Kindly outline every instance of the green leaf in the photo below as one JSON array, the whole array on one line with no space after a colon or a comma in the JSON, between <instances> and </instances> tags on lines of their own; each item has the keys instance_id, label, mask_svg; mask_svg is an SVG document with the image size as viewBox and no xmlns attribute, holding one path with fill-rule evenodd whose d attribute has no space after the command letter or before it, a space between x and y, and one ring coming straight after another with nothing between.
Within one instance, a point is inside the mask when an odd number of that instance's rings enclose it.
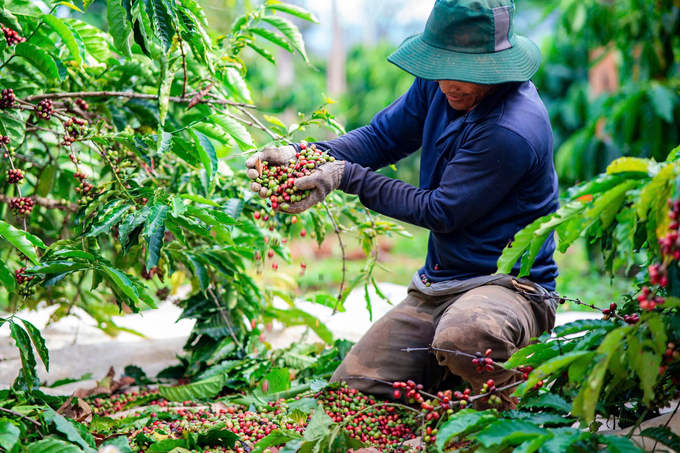
<instances>
[{"instance_id":1,"label":"green leaf","mask_svg":"<svg viewBox=\"0 0 680 453\"><path fill-rule=\"evenodd\" d=\"M92 3L94 3L95 0L83 0L83 11L86 11Z\"/></svg>"},{"instance_id":2,"label":"green leaf","mask_svg":"<svg viewBox=\"0 0 680 453\"><path fill-rule=\"evenodd\" d=\"M46 345L45 341L40 332L34 325L27 321L20 318L26 328L26 329L39 356L45 367L47 372L49 372L49 352Z\"/></svg>"},{"instance_id":3,"label":"green leaf","mask_svg":"<svg viewBox=\"0 0 680 453\"><path fill-rule=\"evenodd\" d=\"M138 310L136 306L140 300L139 295L135 286L125 273L108 266L103 266L99 269L104 272L109 283L120 291L129 298L132 304L130 304L133 311Z\"/></svg>"},{"instance_id":4,"label":"green leaf","mask_svg":"<svg viewBox=\"0 0 680 453\"><path fill-rule=\"evenodd\" d=\"M265 395L281 392L290 389L290 371L286 368L277 368L273 369L261 379L259 388L262 390L262 394ZM265 390L265 386L268 388Z\"/></svg>"},{"instance_id":5,"label":"green leaf","mask_svg":"<svg viewBox=\"0 0 680 453\"><path fill-rule=\"evenodd\" d=\"M174 198L184 207L178 215L186 211L186 208L179 198L186 199L196 202L216 207L220 207L221 206L217 203L202 196L193 194L183 194L178 198Z\"/></svg>"},{"instance_id":6,"label":"green leaf","mask_svg":"<svg viewBox=\"0 0 680 453\"><path fill-rule=\"evenodd\" d=\"M193 133L195 136L195 143L199 153L200 158L207 173L210 177L211 182L213 180L217 171L218 162L215 149L206 135L194 130Z\"/></svg>"},{"instance_id":7,"label":"green leaf","mask_svg":"<svg viewBox=\"0 0 680 453\"><path fill-rule=\"evenodd\" d=\"M320 23L314 14L296 5L281 2L274 0L270 0L265 3L267 8L284 12L299 18L305 20L319 24Z\"/></svg>"},{"instance_id":8,"label":"green leaf","mask_svg":"<svg viewBox=\"0 0 680 453\"><path fill-rule=\"evenodd\" d=\"M197 381L187 385L171 387L165 386L159 386L159 394L170 401L181 401L203 399L212 398L218 395L226 383L228 378L228 374L222 374L203 380Z\"/></svg>"},{"instance_id":9,"label":"green leaf","mask_svg":"<svg viewBox=\"0 0 680 453\"><path fill-rule=\"evenodd\" d=\"M49 164L42 171L38 180L36 190L38 195L44 197L51 193L54 188L57 172L57 168L54 164Z\"/></svg>"},{"instance_id":10,"label":"green leaf","mask_svg":"<svg viewBox=\"0 0 680 453\"><path fill-rule=\"evenodd\" d=\"M89 445L89 444L81 435L74 425L61 415L55 412L51 407L45 407L42 413L42 415L46 423L50 424L54 424L55 429L66 437L71 442L78 445L81 449L88 453L95 453L98 451Z\"/></svg>"},{"instance_id":11,"label":"green leaf","mask_svg":"<svg viewBox=\"0 0 680 453\"><path fill-rule=\"evenodd\" d=\"M33 383L36 376L36 362L29 336L24 329L14 322L10 322L10 329L11 337L15 340L16 345L19 350L22 368L26 383L30 391L33 387Z\"/></svg>"},{"instance_id":12,"label":"green leaf","mask_svg":"<svg viewBox=\"0 0 680 453\"><path fill-rule=\"evenodd\" d=\"M680 436L672 432L669 428L658 426L647 428L640 432L640 436L647 437L651 438L670 448L675 451L680 451Z\"/></svg>"},{"instance_id":13,"label":"green leaf","mask_svg":"<svg viewBox=\"0 0 680 453\"><path fill-rule=\"evenodd\" d=\"M147 246L147 258L145 264L146 269L148 270L158 265L161 255L161 250L163 246L164 242L165 232L165 226L159 226L154 233L153 233L148 237Z\"/></svg>"},{"instance_id":14,"label":"green leaf","mask_svg":"<svg viewBox=\"0 0 680 453\"><path fill-rule=\"evenodd\" d=\"M521 407L524 408L549 408L554 409L563 413L569 413L572 408L571 404L562 397L554 393L545 393L537 397L533 397L529 399L522 400Z\"/></svg>"},{"instance_id":15,"label":"green leaf","mask_svg":"<svg viewBox=\"0 0 680 453\"><path fill-rule=\"evenodd\" d=\"M664 86L655 83L647 93L654 109L657 115L669 123L673 123L674 119L674 109L677 99L676 93L672 90Z\"/></svg>"},{"instance_id":16,"label":"green leaf","mask_svg":"<svg viewBox=\"0 0 680 453\"><path fill-rule=\"evenodd\" d=\"M300 309L294 308L290 308L283 310L272 308L271 311L274 317L287 326L302 325L308 325L326 344L332 344L334 340L332 332L314 316L307 313Z\"/></svg>"},{"instance_id":17,"label":"green leaf","mask_svg":"<svg viewBox=\"0 0 680 453\"><path fill-rule=\"evenodd\" d=\"M562 452L571 451L570 447L577 442L589 436L589 433L580 431L580 430L573 428L559 428L555 429L551 429L549 433L553 435L546 440L541 448L541 452Z\"/></svg>"},{"instance_id":18,"label":"green leaf","mask_svg":"<svg viewBox=\"0 0 680 453\"><path fill-rule=\"evenodd\" d=\"M193 274L198 280L202 291L205 291L208 287L210 283L210 279L207 271L203 263L197 258L193 255L187 255L190 263L193 269Z\"/></svg>"},{"instance_id":19,"label":"green leaf","mask_svg":"<svg viewBox=\"0 0 680 453\"><path fill-rule=\"evenodd\" d=\"M57 65L50 54L44 50L29 42L23 42L15 45L15 55L23 58L26 60L43 74L49 81L56 80L62 80Z\"/></svg>"},{"instance_id":20,"label":"green leaf","mask_svg":"<svg viewBox=\"0 0 680 453\"><path fill-rule=\"evenodd\" d=\"M560 415L544 412L530 412L518 410L510 410L502 412L504 418L524 420L528 421L536 425L545 426L570 426L574 423L574 419Z\"/></svg>"},{"instance_id":21,"label":"green leaf","mask_svg":"<svg viewBox=\"0 0 680 453\"><path fill-rule=\"evenodd\" d=\"M268 16L263 16L262 20L269 23L283 33L283 35L290 40L292 45L302 56L305 62L309 63L309 61L305 50L304 41L302 35L294 24L288 20L280 17Z\"/></svg>"},{"instance_id":22,"label":"green leaf","mask_svg":"<svg viewBox=\"0 0 680 453\"><path fill-rule=\"evenodd\" d=\"M44 22L48 24L60 37L79 66L81 66L82 62L85 57L85 46L82 39L72 27L55 16L50 14L43 16Z\"/></svg>"},{"instance_id":23,"label":"green leaf","mask_svg":"<svg viewBox=\"0 0 680 453\"><path fill-rule=\"evenodd\" d=\"M222 81L233 95L237 98L239 98L247 102L252 102L251 94L247 84L244 78L239 71L229 66L223 73Z\"/></svg>"},{"instance_id":24,"label":"green leaf","mask_svg":"<svg viewBox=\"0 0 680 453\"><path fill-rule=\"evenodd\" d=\"M184 453L185 451L189 451L187 447L190 447L189 442L187 438L176 439L172 438L168 438L152 443L147 450L148 453L167 453L171 452L178 453Z\"/></svg>"},{"instance_id":25,"label":"green leaf","mask_svg":"<svg viewBox=\"0 0 680 453\"><path fill-rule=\"evenodd\" d=\"M130 446L128 438L125 436L118 436L106 439L102 444L103 447L109 445L117 448L118 452L123 453L134 453ZM94 423L96 418L96 414L95 417L90 425L90 429L92 427L92 423Z\"/></svg>"},{"instance_id":26,"label":"green leaf","mask_svg":"<svg viewBox=\"0 0 680 453\"><path fill-rule=\"evenodd\" d=\"M322 405L319 405L311 419L304 433L303 438L307 441L318 440L327 436L330 434L330 427L333 423L333 421L325 412Z\"/></svg>"},{"instance_id":27,"label":"green leaf","mask_svg":"<svg viewBox=\"0 0 680 453\"><path fill-rule=\"evenodd\" d=\"M173 19L170 12L169 7L164 0L144 0L147 7L147 12L152 20L154 31L156 35L159 39L162 45L164 52L167 53L172 45L175 29L173 23Z\"/></svg>"},{"instance_id":28,"label":"green leaf","mask_svg":"<svg viewBox=\"0 0 680 453\"><path fill-rule=\"evenodd\" d=\"M130 205L125 205L123 206L119 206L112 209L105 214L103 218L101 216L98 222L91 226L90 230L83 236L88 237L93 237L102 234L109 234L112 227L116 225L123 216L131 207Z\"/></svg>"},{"instance_id":29,"label":"green leaf","mask_svg":"<svg viewBox=\"0 0 680 453\"><path fill-rule=\"evenodd\" d=\"M81 38L84 44L86 51L99 62L104 62L108 59L110 52L109 46L106 39L107 35L97 28L78 20L70 18L62 18L62 21L71 27Z\"/></svg>"},{"instance_id":30,"label":"green leaf","mask_svg":"<svg viewBox=\"0 0 680 453\"><path fill-rule=\"evenodd\" d=\"M108 30L112 37L116 48L121 51L123 55L132 59L132 55L129 40L129 36L132 29L132 25L127 16L127 13L123 6L123 0L107 0L107 12Z\"/></svg>"},{"instance_id":31,"label":"green leaf","mask_svg":"<svg viewBox=\"0 0 680 453\"><path fill-rule=\"evenodd\" d=\"M46 439L31 443L27 447L27 451L30 453L83 453L83 451L75 445L69 442L64 441L52 436L48 436Z\"/></svg>"},{"instance_id":32,"label":"green leaf","mask_svg":"<svg viewBox=\"0 0 680 453\"><path fill-rule=\"evenodd\" d=\"M284 429L275 429L268 435L257 442L251 451L251 453L263 453L267 448L284 444L292 440L297 440L302 439L301 435L295 431Z\"/></svg>"},{"instance_id":33,"label":"green leaf","mask_svg":"<svg viewBox=\"0 0 680 453\"><path fill-rule=\"evenodd\" d=\"M250 47L256 52L273 64L276 64L275 58L274 58L273 54L266 49L260 47L252 42L248 42L248 46Z\"/></svg>"},{"instance_id":34,"label":"green leaf","mask_svg":"<svg viewBox=\"0 0 680 453\"><path fill-rule=\"evenodd\" d=\"M162 55L160 59L160 73L158 82L159 86L158 99L158 106L161 125L164 125L167 113L171 87L174 78L181 65L182 59L178 56L170 59L167 55Z\"/></svg>"},{"instance_id":35,"label":"green leaf","mask_svg":"<svg viewBox=\"0 0 680 453\"><path fill-rule=\"evenodd\" d=\"M219 422L198 435L197 442L199 446L220 446L229 448L233 448L236 442L239 438L239 436L226 427L226 422Z\"/></svg>"},{"instance_id":36,"label":"green leaf","mask_svg":"<svg viewBox=\"0 0 680 453\"><path fill-rule=\"evenodd\" d=\"M8 113L0 112L0 135L5 135L10 137L10 146L17 146L24 141L25 133L25 128L26 118L22 117L26 115L24 115L17 113L10 114Z\"/></svg>"},{"instance_id":37,"label":"green leaf","mask_svg":"<svg viewBox=\"0 0 680 453\"><path fill-rule=\"evenodd\" d=\"M11 225L1 220L0 221L0 236L4 237L9 242L30 259L30 261L37 265L39 264L34 246L45 248L45 246L40 239L24 231L17 229Z\"/></svg>"},{"instance_id":38,"label":"green leaf","mask_svg":"<svg viewBox=\"0 0 680 453\"><path fill-rule=\"evenodd\" d=\"M232 119L224 115L216 114L212 114L209 118L214 124L220 127L232 137L236 142L241 150L247 150L255 148L252 137L251 136L243 125Z\"/></svg>"},{"instance_id":39,"label":"green leaf","mask_svg":"<svg viewBox=\"0 0 680 453\"><path fill-rule=\"evenodd\" d=\"M585 355L592 354L591 351L572 351L553 358L545 362L534 370L529 376L524 388L527 391L541 380L554 373L558 373L570 365L572 362Z\"/></svg>"},{"instance_id":40,"label":"green leaf","mask_svg":"<svg viewBox=\"0 0 680 453\"><path fill-rule=\"evenodd\" d=\"M561 337L585 331L589 331L602 328L608 331L616 327L616 325L610 321L606 321L601 319L584 319L575 321L555 327L553 331L557 337Z\"/></svg>"},{"instance_id":41,"label":"green leaf","mask_svg":"<svg viewBox=\"0 0 680 453\"><path fill-rule=\"evenodd\" d=\"M6 452L11 452L13 448L19 441L21 433L20 429L13 423L7 419L0 419L0 447L5 449Z\"/></svg>"},{"instance_id":42,"label":"green leaf","mask_svg":"<svg viewBox=\"0 0 680 453\"><path fill-rule=\"evenodd\" d=\"M453 415L445 422L440 426L436 442L437 447L442 451L447 443L453 438L457 436L461 436L469 432L476 431L497 419L498 415L495 410L477 411L473 409L463 409Z\"/></svg>"},{"instance_id":43,"label":"green leaf","mask_svg":"<svg viewBox=\"0 0 680 453\"><path fill-rule=\"evenodd\" d=\"M3 7L1 2L0 4L0 21L6 26L20 33L23 31L23 30L16 17L11 11Z\"/></svg>"},{"instance_id":44,"label":"green leaf","mask_svg":"<svg viewBox=\"0 0 680 453\"><path fill-rule=\"evenodd\" d=\"M157 155L162 156L170 150L172 146L172 141L173 135L170 133L164 131L160 133L160 139L158 140ZM167 109L167 102L166 104L166 111Z\"/></svg>"},{"instance_id":45,"label":"green leaf","mask_svg":"<svg viewBox=\"0 0 680 453\"><path fill-rule=\"evenodd\" d=\"M517 262L522 256L533 240L536 232L546 221L556 216L556 213L549 216L539 218L518 232L514 237L512 244L503 250L498 260L497 265L498 269L496 273L501 274L509 274Z\"/></svg>"},{"instance_id":46,"label":"green leaf","mask_svg":"<svg viewBox=\"0 0 680 453\"><path fill-rule=\"evenodd\" d=\"M487 448L502 445L518 445L528 440L545 435L547 431L531 423L515 420L499 420L488 425L477 435L476 440Z\"/></svg>"},{"instance_id":47,"label":"green leaf","mask_svg":"<svg viewBox=\"0 0 680 453\"><path fill-rule=\"evenodd\" d=\"M621 173L641 173L647 176L649 169L649 167L652 162L650 159L634 157L622 157L609 164L606 170L606 173L611 175Z\"/></svg>"},{"instance_id":48,"label":"green leaf","mask_svg":"<svg viewBox=\"0 0 680 453\"><path fill-rule=\"evenodd\" d=\"M260 27L253 27L249 29L250 32L260 36L292 53L294 50L293 46L286 40L282 37L271 31Z\"/></svg>"},{"instance_id":49,"label":"green leaf","mask_svg":"<svg viewBox=\"0 0 680 453\"><path fill-rule=\"evenodd\" d=\"M192 125L193 129L198 131L210 138L217 141L222 144L226 147L231 148L236 145L234 141L228 133L221 128L210 123L200 122Z\"/></svg>"},{"instance_id":50,"label":"green leaf","mask_svg":"<svg viewBox=\"0 0 680 453\"><path fill-rule=\"evenodd\" d=\"M598 438L600 442L608 447L605 451L612 453L641 453L647 451L640 448L630 439L624 436L612 435L599 435ZM673 434L677 440L678 435ZM644 436L644 431L640 434ZM656 429L655 427L650 429Z\"/></svg>"},{"instance_id":51,"label":"green leaf","mask_svg":"<svg viewBox=\"0 0 680 453\"><path fill-rule=\"evenodd\" d=\"M14 273L8 268L6 263L2 260L0 260L0 281L6 289L10 292L16 292L16 281Z\"/></svg>"},{"instance_id":52,"label":"green leaf","mask_svg":"<svg viewBox=\"0 0 680 453\"><path fill-rule=\"evenodd\" d=\"M143 236L148 237L156 233L157 229L163 226L167 217L167 215L170 209L167 205L160 203L154 203L150 208L150 213L146 219Z\"/></svg>"}]
</instances>

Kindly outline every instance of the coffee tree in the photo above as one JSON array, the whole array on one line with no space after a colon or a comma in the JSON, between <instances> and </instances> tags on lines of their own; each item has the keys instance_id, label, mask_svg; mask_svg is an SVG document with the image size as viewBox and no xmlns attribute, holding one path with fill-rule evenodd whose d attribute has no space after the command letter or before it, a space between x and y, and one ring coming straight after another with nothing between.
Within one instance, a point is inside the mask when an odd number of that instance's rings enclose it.
<instances>
[{"instance_id":1,"label":"coffee tree","mask_svg":"<svg viewBox=\"0 0 680 453\"><path fill-rule=\"evenodd\" d=\"M325 107L332 102L319 95L321 107L288 125L257 110L244 77L248 68L241 55L246 46L273 64L272 45L307 58L304 42L291 17L317 23L315 16L295 6L271 0L238 17L227 36L215 36L201 7L192 0L107 2L108 34L75 18L55 16L55 8L78 10L77 6L61 1L45 13L27 0L0 1L0 75L2 95L0 102L0 213L0 272L2 309L13 313L22 308L57 306L51 318L54 322L80 308L93 317L104 332L113 335L124 330L111 320L119 311L134 312L153 307L184 282L191 283L191 297L179 302L197 322L189 346L188 373L197 373L210 354L241 353L258 339L260 328L275 319L287 325L307 324L329 343L333 337L319 321L295 307L295 280L275 277L278 264L290 261L287 239L307 234L323 242L327 229L337 234L344 254L343 234L359 237L368 259L363 273L344 277L338 295L314 294L311 299L341 310L344 298L356 285L375 285L371 277L377 236L401 229L357 207L354 201L334 195L322 206L296 217L274 212L270 202L253 196L241 171L243 155L269 143L286 143L308 136L310 128L322 126L343 134L343 128ZM13 315L0 322L8 325L21 353L22 368L19 383L31 390L37 383L32 343L47 369L49 356L37 328ZM271 302L278 295L290 304L288 309L276 309Z\"/></svg>"}]
</instances>

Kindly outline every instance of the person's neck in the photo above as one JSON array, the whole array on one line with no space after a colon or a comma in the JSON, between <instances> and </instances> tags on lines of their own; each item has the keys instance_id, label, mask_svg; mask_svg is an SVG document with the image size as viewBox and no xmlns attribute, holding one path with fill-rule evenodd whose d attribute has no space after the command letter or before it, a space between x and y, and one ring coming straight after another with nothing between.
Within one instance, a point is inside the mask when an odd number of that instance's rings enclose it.
<instances>
[{"instance_id":1,"label":"person's neck","mask_svg":"<svg viewBox=\"0 0 680 453\"><path fill-rule=\"evenodd\" d=\"M465 114L469 113L476 107L492 94L498 90L499 85L493 85L490 89L479 101L479 102L465 111Z\"/></svg>"}]
</instances>

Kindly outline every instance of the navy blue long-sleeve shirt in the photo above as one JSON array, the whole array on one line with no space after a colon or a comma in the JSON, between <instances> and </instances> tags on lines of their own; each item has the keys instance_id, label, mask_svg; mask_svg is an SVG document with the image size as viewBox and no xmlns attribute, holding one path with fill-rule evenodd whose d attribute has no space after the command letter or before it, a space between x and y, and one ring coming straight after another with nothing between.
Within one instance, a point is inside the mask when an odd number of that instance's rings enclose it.
<instances>
[{"instance_id":1,"label":"navy blue long-sleeve shirt","mask_svg":"<svg viewBox=\"0 0 680 453\"><path fill-rule=\"evenodd\" d=\"M384 215L431 230L425 266L418 272L434 282L495 274L500 253L518 231L539 217L554 212L558 206L558 185L553 163L553 138L548 114L532 82L503 84L467 114L452 108L436 82L416 78L410 89L392 104L377 114L370 124L331 141L318 144L336 158L347 161L340 187L346 193L358 195L363 205ZM419 188L379 174L375 170L394 163L418 150L422 148ZM552 257L556 244L552 235L539 252L529 278L549 290L554 290L557 267ZM513 270L515 276L519 270L518 262Z\"/></svg>"}]
</instances>

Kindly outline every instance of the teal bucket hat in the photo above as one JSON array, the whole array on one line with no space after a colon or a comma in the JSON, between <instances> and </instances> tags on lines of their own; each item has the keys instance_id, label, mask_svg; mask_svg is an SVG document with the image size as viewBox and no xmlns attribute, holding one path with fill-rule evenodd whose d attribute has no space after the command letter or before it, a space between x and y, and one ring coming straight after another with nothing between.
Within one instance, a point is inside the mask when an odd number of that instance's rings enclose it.
<instances>
[{"instance_id":1,"label":"teal bucket hat","mask_svg":"<svg viewBox=\"0 0 680 453\"><path fill-rule=\"evenodd\" d=\"M426 24L425 31L409 36L387 60L416 77L432 80L454 80L482 84L496 84L508 82L521 82L530 80L539 68L541 60L540 52L536 44L527 38L515 35L513 22L515 9L513 0L437 0Z\"/></svg>"}]
</instances>

